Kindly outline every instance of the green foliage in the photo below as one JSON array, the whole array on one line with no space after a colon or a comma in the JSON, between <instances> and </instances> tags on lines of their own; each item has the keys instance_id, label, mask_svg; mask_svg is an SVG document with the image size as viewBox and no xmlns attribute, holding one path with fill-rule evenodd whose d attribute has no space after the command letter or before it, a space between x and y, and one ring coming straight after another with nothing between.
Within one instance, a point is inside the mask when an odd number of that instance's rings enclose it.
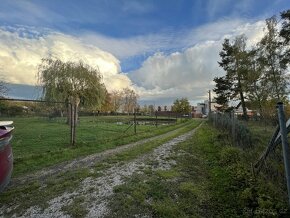
<instances>
[{"instance_id":1,"label":"green foliage","mask_svg":"<svg viewBox=\"0 0 290 218\"><path fill-rule=\"evenodd\" d=\"M265 20L266 27L265 34L261 40L256 45L250 49L246 49L246 38L243 36L237 36L232 42L228 39L224 40L220 54L221 60L219 64L226 72L225 76L214 79L216 86L215 91L217 95L216 100L226 108L229 98L237 98L241 101L243 110L243 116L247 119L246 104L245 99L247 99L247 104L250 104L252 108L258 111L262 118L266 119L270 111L267 105L273 101L277 102L282 101L286 102L289 91L288 85L290 80L287 70L290 62L290 51L289 47L290 37L290 33L289 29L290 23L290 12L288 10L281 13L282 25L281 31L279 33L278 19L274 16Z\"/></svg>"},{"instance_id":2,"label":"green foliage","mask_svg":"<svg viewBox=\"0 0 290 218\"><path fill-rule=\"evenodd\" d=\"M282 22L282 27L280 31L280 36L284 39L284 43L287 44L289 44L290 40L290 9L289 9L285 11L284 10L281 14ZM289 53L288 54L289 56Z\"/></svg>"},{"instance_id":3,"label":"green foliage","mask_svg":"<svg viewBox=\"0 0 290 218\"><path fill-rule=\"evenodd\" d=\"M277 101L282 101L286 99L288 94L287 90L288 88L287 86L289 81L289 77L287 77L287 64L290 60L287 60L287 55L285 55L285 49L281 41L281 37L279 35L277 18L274 15L273 17L266 19L266 33L265 35L258 44L258 49L260 53L260 62L262 62L263 68L263 78L267 81L268 93L271 98Z\"/></svg>"},{"instance_id":4,"label":"green foliage","mask_svg":"<svg viewBox=\"0 0 290 218\"><path fill-rule=\"evenodd\" d=\"M220 156L221 158L220 163L220 164L229 165L236 163L238 163L240 161L240 157L241 153L239 149L237 147L233 147L227 146L221 151Z\"/></svg>"},{"instance_id":5,"label":"green foliage","mask_svg":"<svg viewBox=\"0 0 290 218\"><path fill-rule=\"evenodd\" d=\"M231 98L235 97L239 95L238 99L240 100L242 105L244 118L247 119L247 116L245 102L245 97L244 97L246 89L245 82L247 75L247 61L246 42L246 38L243 34L235 38L233 42L228 39L224 40L222 51L219 54L221 58L221 62L218 62L220 66L225 70L226 74L224 81L228 85L223 89L228 88L228 91L224 90L222 92L228 92ZM216 89L219 91L221 89ZM220 82L222 81L217 81Z\"/></svg>"},{"instance_id":6,"label":"green foliage","mask_svg":"<svg viewBox=\"0 0 290 218\"><path fill-rule=\"evenodd\" d=\"M216 103L217 103L223 106L222 110L226 109L228 105L228 102L230 98L232 95L232 84L226 76L224 77L215 77L214 80L216 88L213 90L216 94L217 95L215 98Z\"/></svg>"},{"instance_id":7,"label":"green foliage","mask_svg":"<svg viewBox=\"0 0 290 218\"><path fill-rule=\"evenodd\" d=\"M212 128L211 126L205 124L195 136L194 141L193 151L196 155L200 155L204 160L205 166L209 173L209 178L208 187L211 196L209 201L211 216L218 217L259 217L282 216L286 217L289 216L289 209L287 197L287 193L285 185L280 185L274 180L265 179L263 176L255 178L251 172L251 167L250 163L256 160L256 153L260 154L259 145L241 150L240 148L226 145L232 143L225 138L219 138L221 132Z\"/></svg>"},{"instance_id":8,"label":"green foliage","mask_svg":"<svg viewBox=\"0 0 290 218\"><path fill-rule=\"evenodd\" d=\"M1 114L4 114L9 116L13 116L24 115L25 113L24 109L20 106L16 105L7 106L3 105L1 107L0 105L0 110Z\"/></svg>"},{"instance_id":9,"label":"green foliage","mask_svg":"<svg viewBox=\"0 0 290 218\"><path fill-rule=\"evenodd\" d=\"M179 99L176 99L173 104L172 111L179 113L187 114L191 112L191 107L189 102L187 98L183 98Z\"/></svg>"},{"instance_id":10,"label":"green foliage","mask_svg":"<svg viewBox=\"0 0 290 218\"><path fill-rule=\"evenodd\" d=\"M81 101L82 105L94 107L100 106L105 98L106 93L106 89L104 85L101 81L101 77L100 73L98 69L94 69L88 65L87 65L82 62L62 62L61 60L48 58L49 59L43 59L42 63L39 67L38 78L40 85L43 86L43 99L50 101L63 101L74 103L77 99Z\"/></svg>"}]
</instances>

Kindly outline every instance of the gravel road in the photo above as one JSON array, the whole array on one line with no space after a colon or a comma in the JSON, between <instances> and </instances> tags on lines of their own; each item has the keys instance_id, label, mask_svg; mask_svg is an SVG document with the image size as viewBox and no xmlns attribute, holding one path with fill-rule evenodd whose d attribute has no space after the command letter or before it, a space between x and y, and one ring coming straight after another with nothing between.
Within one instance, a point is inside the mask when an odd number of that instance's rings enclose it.
<instances>
[{"instance_id":1,"label":"gravel road","mask_svg":"<svg viewBox=\"0 0 290 218\"><path fill-rule=\"evenodd\" d=\"M102 175L96 178L89 177L84 179L78 188L72 192L68 193L66 192L48 202L48 207L43 210L37 206L33 206L29 208L23 213L22 217L33 217L38 218L43 217L70 217L62 211L62 207L71 204L75 198L81 197L86 200L81 204L88 210L87 217L103 217L109 212L108 203L108 199L114 195L114 187L126 183L126 178L131 177L133 173L142 173L142 169L145 167L153 167L149 165L150 161L154 161L154 169L168 170L176 163L169 159L173 146L186 140L193 135L198 127L187 133L172 139L156 148L151 152L140 156L133 160L126 162L121 165L119 163L113 164L110 168L103 170ZM106 151L101 154L97 154L89 156L77 161L80 161L82 165L86 163L85 167L89 167L101 160L117 152L120 152L142 143L141 142L134 143L111 150ZM76 160L72 162L62 166L60 171L70 169L80 165ZM157 136L146 140L142 140L143 143L154 140L161 137ZM8 211L11 209L7 206L1 206L0 211ZM172 132L162 135L163 136L172 134ZM45 175L49 175L54 172L49 172Z\"/></svg>"}]
</instances>

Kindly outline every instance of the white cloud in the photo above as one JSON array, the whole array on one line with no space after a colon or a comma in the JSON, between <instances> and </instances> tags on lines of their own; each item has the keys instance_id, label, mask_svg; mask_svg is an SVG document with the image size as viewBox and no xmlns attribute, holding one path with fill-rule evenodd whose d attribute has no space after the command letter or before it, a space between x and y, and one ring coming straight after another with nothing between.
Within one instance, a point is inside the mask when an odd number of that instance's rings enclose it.
<instances>
[{"instance_id":1,"label":"white cloud","mask_svg":"<svg viewBox=\"0 0 290 218\"><path fill-rule=\"evenodd\" d=\"M36 80L37 66L41 63L41 59L51 55L59 58L64 61L73 60L83 60L93 67L98 67L103 76L104 82L109 91L116 89L120 89L131 85L131 81L125 74L121 74L120 61L111 54L100 49L94 46L90 46L71 36L55 32L51 32L43 35L34 31L30 31L22 27L23 28L10 29L10 31L0 28L0 75L5 76L5 82L24 84L36 84Z\"/></svg>"},{"instance_id":2,"label":"white cloud","mask_svg":"<svg viewBox=\"0 0 290 218\"><path fill-rule=\"evenodd\" d=\"M131 77L138 87L143 87L139 91L141 96L148 99L151 98L160 98L168 96L177 97L188 97L189 99L196 98L203 98L207 89L211 87L210 83L214 76L221 75L222 71L218 66L217 62L218 58L218 52L222 45L218 42L208 41L197 45L196 45L182 52L178 52L167 55L162 53L158 53L146 60L143 64L141 68L131 74Z\"/></svg>"},{"instance_id":3,"label":"white cloud","mask_svg":"<svg viewBox=\"0 0 290 218\"><path fill-rule=\"evenodd\" d=\"M216 41L223 39L225 37L232 37L236 35L244 33L252 38L252 34L257 34L257 29L262 29L264 25L263 21L254 22L252 21L240 19L224 19L192 29L182 29L178 31L169 30L160 32L155 34L142 35L128 38L115 38L106 36L92 32L85 32L77 36L82 41L98 47L105 51L107 51L111 53L121 60L139 55L146 55L162 51L179 50L188 48L196 44L211 40Z\"/></svg>"},{"instance_id":4,"label":"white cloud","mask_svg":"<svg viewBox=\"0 0 290 218\"><path fill-rule=\"evenodd\" d=\"M83 42L89 42L89 43L113 54L119 58L124 58L140 54L146 52L150 50L150 46L146 43L144 43L144 38L142 37L137 37L126 39L121 39L113 38L94 33L88 33L81 35L80 38Z\"/></svg>"},{"instance_id":5,"label":"white cloud","mask_svg":"<svg viewBox=\"0 0 290 218\"><path fill-rule=\"evenodd\" d=\"M42 25L47 24L52 24L56 22L57 21L64 21L65 17L62 15L54 12L43 6L32 1L14 0L15 1L6 0L2 0L1 4L2 8L2 11L0 8L0 19L1 21L18 23L23 23L24 20L26 24L33 25L37 25L42 22Z\"/></svg>"},{"instance_id":6,"label":"white cloud","mask_svg":"<svg viewBox=\"0 0 290 218\"><path fill-rule=\"evenodd\" d=\"M213 77L225 75L223 71L216 62L220 60L219 53L222 47L222 43L225 37L232 39L237 35L244 34L248 37L248 43L249 47L257 43L263 35L264 22L247 23L238 20L232 21L219 22L198 28L192 31L184 39L184 41L194 41L199 42L181 52L175 52L167 55L163 53L156 53L145 61L139 69L131 73L130 77L136 85L140 95L147 100L159 98L164 98L169 96L177 98L180 97L186 97L192 101L201 100L206 98L208 90L213 88Z\"/></svg>"},{"instance_id":7,"label":"white cloud","mask_svg":"<svg viewBox=\"0 0 290 218\"><path fill-rule=\"evenodd\" d=\"M64 60L79 59L80 57L93 66L98 66L103 74L105 84L110 91L114 88L119 89L131 85L132 80L135 88L143 100L148 100L165 98L188 97L190 101L206 99L207 91L213 87L213 78L224 74L222 70L217 63L222 42L225 37L232 39L237 35L244 34L248 37L248 42L249 46L256 44L263 35L264 21L259 21L255 22L246 20L234 19L232 20L222 20L212 23L190 30L183 30L176 32L171 31L164 33L134 37L125 39L120 39L108 37L99 34L91 33L85 33L75 37L47 30L42 34L35 30L27 31L25 27L14 30L10 30L0 29L0 74L7 75L6 79L10 82L26 84L35 84L37 67L42 57L52 54ZM121 73L120 63L117 58L122 59L133 57L137 55L140 55L148 53L156 53L146 59L139 69L127 74ZM179 52L168 53L171 49ZM158 52L159 51L167 51L167 53Z\"/></svg>"}]
</instances>

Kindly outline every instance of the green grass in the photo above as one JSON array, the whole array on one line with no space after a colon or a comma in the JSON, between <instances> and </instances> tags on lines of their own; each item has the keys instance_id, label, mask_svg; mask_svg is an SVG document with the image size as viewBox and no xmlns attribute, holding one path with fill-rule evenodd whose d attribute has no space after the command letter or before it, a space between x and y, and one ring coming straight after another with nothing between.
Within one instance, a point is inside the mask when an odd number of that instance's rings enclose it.
<instances>
[{"instance_id":1,"label":"green grass","mask_svg":"<svg viewBox=\"0 0 290 218\"><path fill-rule=\"evenodd\" d=\"M110 202L111 213L107 217L132 217L136 216L159 217L266 217L289 216L289 208L287 204L287 197L281 191L285 186L277 185L272 181L268 181L262 178L255 178L251 172L248 154L251 150L243 150L237 147L232 146L227 136L207 124L202 126L190 140L175 146L175 153L171 157L178 164L168 171L155 171L150 168L144 169L142 174L135 174L124 184L115 188L115 194Z\"/></svg>"},{"instance_id":2,"label":"green grass","mask_svg":"<svg viewBox=\"0 0 290 218\"><path fill-rule=\"evenodd\" d=\"M199 125L201 121L199 120L193 120L193 121L186 123L189 125L182 126L177 132L173 133L166 137L161 138L150 142L145 143L141 146L137 146L127 151L125 151L119 154L117 154L108 160L109 162L114 163L120 162L123 161L128 161L133 159L142 154L148 153L149 152L153 149L175 137L176 137L193 129Z\"/></svg>"},{"instance_id":3,"label":"green grass","mask_svg":"<svg viewBox=\"0 0 290 218\"><path fill-rule=\"evenodd\" d=\"M14 156L14 169L13 176L17 176L44 168L58 163L105 150L111 148L161 134L178 128L187 125L186 122L179 121L176 125L161 125L157 127L148 125L137 125L137 133L135 136L133 126L128 129L129 124L117 124L117 122L125 123L129 120L127 116L123 116L115 117L107 116L105 117L80 117L80 122L77 131L77 143L75 147L69 146L69 140L70 130L69 126L65 124L65 120L58 118L52 119L36 117L22 117L8 118L14 121L15 129L12 143Z\"/></svg>"},{"instance_id":4,"label":"green grass","mask_svg":"<svg viewBox=\"0 0 290 218\"><path fill-rule=\"evenodd\" d=\"M289 216L289 209L287 205L287 196L285 196L285 184L275 183L263 174L256 179L251 172L250 163L255 156L249 153L262 149L262 144L243 150L237 147L232 146L228 136L205 123L191 139L174 146L174 152L169 159L176 160L176 165L169 170L153 170L150 166L154 166L154 161L140 173L133 174L125 184L115 187L115 194L109 201L110 212L107 217L131 217L138 216L161 217L266 217ZM200 121L193 121L187 123L176 132L158 140L138 146L106 159L92 168L94 170L77 170L54 176L42 184L35 182L10 189L0 195L0 204L21 205L6 216L14 214L21 215L29 206L37 205L44 209L48 201L65 192L70 192L78 188L82 180L87 177L97 177L102 175L102 171L116 163L122 164L150 151L164 142L197 126ZM66 213L73 217L85 216L87 212L85 197L81 195L73 198L71 203L61 209ZM263 134L263 127L259 128L252 124L255 131L254 136L256 143L264 143L270 135L259 138L259 134Z\"/></svg>"},{"instance_id":5,"label":"green grass","mask_svg":"<svg viewBox=\"0 0 290 218\"><path fill-rule=\"evenodd\" d=\"M95 174L90 172L87 168L86 170L82 169L71 172L62 173L56 176L52 176L44 183L37 181L31 182L27 184L17 186L12 189L9 189L4 192L0 194L0 205L19 205L11 211L5 213L5 216L10 216L14 214L18 216L22 215L25 210L32 206L37 206L43 210L48 206L48 201L66 192L69 193L75 191L75 189L79 187L80 182L85 178L91 176L95 176ZM64 208L63 207L63 211L75 217L80 213L84 213L83 207L79 204L78 208L72 208L73 206L78 200L76 201Z\"/></svg>"},{"instance_id":6,"label":"green grass","mask_svg":"<svg viewBox=\"0 0 290 218\"><path fill-rule=\"evenodd\" d=\"M63 211L67 214L74 218L80 217L84 217L87 213L88 212L86 208L85 209L84 201L85 201L84 197L76 197L70 205L67 205L62 208Z\"/></svg>"},{"instance_id":7,"label":"green grass","mask_svg":"<svg viewBox=\"0 0 290 218\"><path fill-rule=\"evenodd\" d=\"M19 205L17 208L4 215L9 216L13 214L21 215L28 208L36 205L43 209L45 209L48 205L48 201L60 195L65 192L71 193L78 188L81 181L88 177L97 177L101 176L103 171L116 163L122 164L135 158L151 151L156 147L169 140L194 128L202 121L199 120L194 120L181 127L178 131L171 134L166 137L150 142L142 144L114 156L108 158L96 165L91 169L76 169L72 171L60 173L60 174L51 176L48 180L31 182L32 183L17 186L7 190L0 195L0 204L13 205ZM73 217L83 217L87 212L85 208L84 197L81 195L77 197L74 197L72 203L63 207L62 210L67 214ZM171 178L176 176L177 172L168 172L162 175L162 172L157 172L166 178ZM98 187L94 188L98 190ZM95 191L94 189L89 191Z\"/></svg>"},{"instance_id":8,"label":"green grass","mask_svg":"<svg viewBox=\"0 0 290 218\"><path fill-rule=\"evenodd\" d=\"M175 151L170 158L171 159L176 161L177 165L169 170L154 170L150 167L145 168L142 174L138 173L134 174L125 184L118 186L114 189L115 194L110 201L110 212L106 217L136 217L140 216L151 217L203 217L208 214L202 210L207 202L208 194L206 189L208 181L207 180L207 172L203 162L200 158L195 156L195 150L192 149L196 144L191 141L196 140L196 136L194 134L193 138L185 142L176 145L174 149Z\"/></svg>"}]
</instances>

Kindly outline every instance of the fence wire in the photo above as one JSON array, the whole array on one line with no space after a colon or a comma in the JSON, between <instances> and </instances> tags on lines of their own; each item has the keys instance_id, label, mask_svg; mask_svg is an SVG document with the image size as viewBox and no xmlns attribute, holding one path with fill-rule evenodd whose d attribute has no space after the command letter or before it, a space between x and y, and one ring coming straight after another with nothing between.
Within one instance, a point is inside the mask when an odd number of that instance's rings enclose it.
<instances>
[{"instance_id":1,"label":"fence wire","mask_svg":"<svg viewBox=\"0 0 290 218\"><path fill-rule=\"evenodd\" d=\"M226 114L218 113L211 113L209 117L209 122L213 124L215 127L227 132L231 137L233 144L234 144L240 147L245 148L252 146L252 137L251 133L248 128L248 127L242 124L233 113L224 113Z\"/></svg>"},{"instance_id":2,"label":"fence wire","mask_svg":"<svg viewBox=\"0 0 290 218\"><path fill-rule=\"evenodd\" d=\"M10 120L14 122L15 130L13 134L14 137L12 143L15 164L31 157L40 158L52 154L56 154L64 149L68 149L71 144L71 136L72 132L69 124L70 108L68 104L64 102L50 102L16 99L0 99L0 121L8 121ZM102 146L107 143L135 135L150 132L154 129L165 127L169 125L176 125L178 116L173 114L162 116L159 114L146 115L138 114L111 114L90 112L79 110L76 129L76 146L80 147L83 146L91 147Z\"/></svg>"}]
</instances>

